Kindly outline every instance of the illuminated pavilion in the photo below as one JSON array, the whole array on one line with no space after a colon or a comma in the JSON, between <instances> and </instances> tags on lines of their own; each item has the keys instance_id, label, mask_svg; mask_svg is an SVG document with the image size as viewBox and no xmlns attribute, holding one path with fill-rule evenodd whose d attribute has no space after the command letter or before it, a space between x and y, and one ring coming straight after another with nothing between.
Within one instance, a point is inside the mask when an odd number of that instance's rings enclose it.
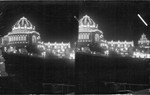
<instances>
[{"instance_id":1,"label":"illuminated pavilion","mask_svg":"<svg viewBox=\"0 0 150 95\"><path fill-rule=\"evenodd\" d=\"M144 33L141 35L140 41L139 39L138 43L140 48L150 48L149 46L150 44L150 39L149 41Z\"/></svg>"},{"instance_id":2,"label":"illuminated pavilion","mask_svg":"<svg viewBox=\"0 0 150 95\"><path fill-rule=\"evenodd\" d=\"M138 58L150 58L150 50L149 50L150 48L149 44L150 46L150 39L149 41L144 33L141 35L140 41L139 39L138 43L139 47L138 45L139 48L136 49L133 54L133 57Z\"/></svg>"},{"instance_id":3,"label":"illuminated pavilion","mask_svg":"<svg viewBox=\"0 0 150 95\"><path fill-rule=\"evenodd\" d=\"M35 26L33 26L29 20L27 18L23 17L18 20L12 28L12 31L10 32L2 38L2 43L4 47L4 51L6 52L10 52L17 53L15 52L21 53L25 51L27 53L31 55L33 54L31 53L41 53L41 55L45 55L44 56L49 53L49 54L52 53L55 55L62 57L64 56L69 58L71 59L73 58L74 60L74 50L71 49L71 47L70 43L53 43L47 42L49 43L43 43L45 42L41 41L40 34L36 31L35 30Z\"/></svg>"},{"instance_id":4,"label":"illuminated pavilion","mask_svg":"<svg viewBox=\"0 0 150 95\"><path fill-rule=\"evenodd\" d=\"M97 24L87 15L83 16L79 21L79 31L78 40L79 44L81 41L81 43L88 42L99 42L103 37L103 32L102 31L98 29L98 24Z\"/></svg>"},{"instance_id":5,"label":"illuminated pavilion","mask_svg":"<svg viewBox=\"0 0 150 95\"><path fill-rule=\"evenodd\" d=\"M97 24L92 20L94 19L92 19L87 15L83 16L79 21L79 26L78 41L78 45L77 43L78 49L81 49L82 51L87 47L93 43L97 43L102 42L100 43L105 43L104 36L103 38L103 33L102 31L98 29L98 24Z\"/></svg>"},{"instance_id":6,"label":"illuminated pavilion","mask_svg":"<svg viewBox=\"0 0 150 95\"><path fill-rule=\"evenodd\" d=\"M98 43L99 47L105 48L104 50L104 54L107 55L109 55L110 51L115 51L115 52L124 56L130 56L134 58L150 58L150 40L147 39L145 34L143 33L141 36L140 40L138 41L138 45L136 48L134 45L134 41L116 41L112 41L114 40L108 41L104 40L103 32L102 31L98 29L98 24L96 24L88 15L84 15L79 21L78 42L77 47L77 51L86 52L93 53L91 54L96 54L97 51L91 51L89 46L94 43Z\"/></svg>"},{"instance_id":7,"label":"illuminated pavilion","mask_svg":"<svg viewBox=\"0 0 150 95\"><path fill-rule=\"evenodd\" d=\"M40 41L40 35L39 33L35 31L35 26L33 26L29 20L27 18L23 17L19 19L12 28L12 31L8 33L8 34L3 37L3 43L5 43L7 38L8 42L7 40L8 44L7 42L7 48L10 48L11 46L11 49L25 48L32 45L37 45L37 42Z\"/></svg>"},{"instance_id":8,"label":"illuminated pavilion","mask_svg":"<svg viewBox=\"0 0 150 95\"><path fill-rule=\"evenodd\" d=\"M79 21L79 28L78 43L78 48L83 47L87 47L90 45L88 44L95 43L99 43L100 47L104 47L108 49L109 50L113 50L117 52L125 52L123 53L127 52L130 47L134 47L134 42L132 41L108 41L104 40L103 32L102 31L98 29L98 24L97 24L87 15L83 16Z\"/></svg>"}]
</instances>

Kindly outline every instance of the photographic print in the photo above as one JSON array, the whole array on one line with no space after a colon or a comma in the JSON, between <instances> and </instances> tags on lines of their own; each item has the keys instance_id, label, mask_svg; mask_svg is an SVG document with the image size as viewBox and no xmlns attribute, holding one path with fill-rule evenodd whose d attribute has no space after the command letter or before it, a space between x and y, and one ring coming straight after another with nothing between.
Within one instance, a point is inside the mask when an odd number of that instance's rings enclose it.
<instances>
[{"instance_id":1,"label":"photographic print","mask_svg":"<svg viewBox=\"0 0 150 95\"><path fill-rule=\"evenodd\" d=\"M76 93L80 93L101 94L131 94L138 93L142 91L142 93L149 93L148 89L149 87L149 60L150 56L149 51L149 15L150 17L149 10L149 2L117 1L108 1L92 2L88 1L82 3L79 8L80 9L79 14L78 38L77 42L76 63Z\"/></svg>"},{"instance_id":2,"label":"photographic print","mask_svg":"<svg viewBox=\"0 0 150 95\"><path fill-rule=\"evenodd\" d=\"M77 20L73 17L78 17L78 4L71 2L50 2L46 1L32 2L17 2L11 1L13 2L0 2L0 11L1 19L0 17L1 27L1 58L2 62L1 67L1 78L2 76L1 83L0 92L6 94L38 94L63 94L74 93L75 85L74 79L75 57L75 42L77 38L78 24Z\"/></svg>"},{"instance_id":3,"label":"photographic print","mask_svg":"<svg viewBox=\"0 0 150 95\"><path fill-rule=\"evenodd\" d=\"M94 1L86 0L73 0L69 1L67 0L37 1L27 0L25 1L12 1L6 2L4 1L0 2L0 75L0 94L16 94L39 95L66 94L64 95L87 94L108 94L121 95L125 94L129 95L144 94L149 94L150 82L150 75L149 71L150 65L150 37L149 32L150 12L149 14L150 6L150 1L128 1L126 0L122 1L118 0L114 1L104 0L98 0Z\"/></svg>"}]
</instances>

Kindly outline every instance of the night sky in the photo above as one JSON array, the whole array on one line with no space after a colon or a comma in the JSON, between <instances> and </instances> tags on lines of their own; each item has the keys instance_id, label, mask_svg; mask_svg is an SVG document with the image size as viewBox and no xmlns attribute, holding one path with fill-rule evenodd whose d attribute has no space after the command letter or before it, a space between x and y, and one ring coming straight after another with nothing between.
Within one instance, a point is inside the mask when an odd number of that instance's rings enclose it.
<instances>
[{"instance_id":1,"label":"night sky","mask_svg":"<svg viewBox=\"0 0 150 95\"><path fill-rule=\"evenodd\" d=\"M50 41L51 42L73 42L76 40L78 31L78 23L74 16L78 17L78 7L77 3L73 2L1 2L0 5L0 12L1 10L0 19L0 33L2 36L7 34L10 30L11 31L12 26L22 17L24 16L35 26L35 30L40 33L42 41L46 42Z\"/></svg>"},{"instance_id":2,"label":"night sky","mask_svg":"<svg viewBox=\"0 0 150 95\"><path fill-rule=\"evenodd\" d=\"M142 33L144 33L146 34L148 39L150 40L150 28L145 26L142 21L138 18L137 14L139 13L147 23L149 26L150 24L150 2L126 2L128 1L122 2L106 2L102 1L104 2L82 2L80 5L80 13L79 18L80 18L86 14L90 16L98 25L100 30L102 30L104 34L104 38L107 40L119 40L123 41L125 40L130 41L134 40L136 45L137 44L137 40L139 40Z\"/></svg>"}]
</instances>

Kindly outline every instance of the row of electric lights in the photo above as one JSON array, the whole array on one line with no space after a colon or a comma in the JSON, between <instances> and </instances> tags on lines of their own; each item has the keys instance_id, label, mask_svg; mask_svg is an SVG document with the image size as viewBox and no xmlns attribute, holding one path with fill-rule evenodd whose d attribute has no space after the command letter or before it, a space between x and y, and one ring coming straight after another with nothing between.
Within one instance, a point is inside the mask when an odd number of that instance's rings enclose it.
<instances>
[{"instance_id":1,"label":"row of electric lights","mask_svg":"<svg viewBox=\"0 0 150 95\"><path fill-rule=\"evenodd\" d=\"M10 35L9 40L10 41L26 41L26 37L28 36L13 36L11 37Z\"/></svg>"}]
</instances>

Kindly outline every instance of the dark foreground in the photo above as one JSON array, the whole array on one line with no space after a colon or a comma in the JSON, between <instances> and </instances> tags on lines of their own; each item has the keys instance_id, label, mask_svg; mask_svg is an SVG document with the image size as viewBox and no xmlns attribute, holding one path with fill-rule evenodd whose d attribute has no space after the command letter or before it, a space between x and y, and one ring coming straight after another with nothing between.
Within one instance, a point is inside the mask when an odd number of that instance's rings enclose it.
<instances>
[{"instance_id":1,"label":"dark foreground","mask_svg":"<svg viewBox=\"0 0 150 95\"><path fill-rule=\"evenodd\" d=\"M149 83L149 60L141 59L124 58L114 57L110 58L108 57L96 56L88 55L77 53L76 56L76 64L72 62L65 59L58 59L53 57L45 58L39 58L31 56L14 55L10 54L3 54L3 55L6 60L5 62L6 66L6 70L9 76L7 77L1 77L0 80L0 93L35 93L54 93L52 94L61 93L70 93L74 92L79 93L117 93L120 91L136 91L144 89L150 88ZM75 74L74 71L74 66L75 68Z\"/></svg>"},{"instance_id":2,"label":"dark foreground","mask_svg":"<svg viewBox=\"0 0 150 95\"><path fill-rule=\"evenodd\" d=\"M0 81L3 85L1 88L1 93L69 93L74 92L74 63L71 63L70 61L63 59L51 58L53 57L47 58L39 58L31 56L27 56L19 55L8 54L4 53L3 55L6 61L5 62L6 66L6 70L9 75L8 77L2 77Z\"/></svg>"},{"instance_id":3,"label":"dark foreground","mask_svg":"<svg viewBox=\"0 0 150 95\"><path fill-rule=\"evenodd\" d=\"M127 58L115 57L108 57L96 56L88 55L80 53L76 53L76 77L76 93L116 93L120 90L129 90L134 91L147 88L150 87L148 84L149 84L149 73L150 63L149 65L150 60L140 59Z\"/></svg>"}]
</instances>

